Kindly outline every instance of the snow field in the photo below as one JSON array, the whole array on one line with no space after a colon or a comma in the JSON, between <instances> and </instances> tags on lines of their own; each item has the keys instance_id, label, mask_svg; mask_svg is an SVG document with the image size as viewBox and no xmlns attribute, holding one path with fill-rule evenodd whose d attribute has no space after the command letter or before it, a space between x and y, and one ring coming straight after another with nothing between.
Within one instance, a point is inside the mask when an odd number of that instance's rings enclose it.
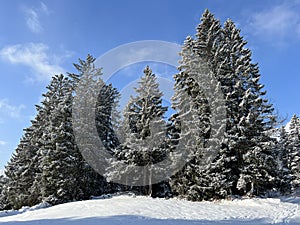
<instances>
[{"instance_id":1,"label":"snow field","mask_svg":"<svg viewBox=\"0 0 300 225\"><path fill-rule=\"evenodd\" d=\"M300 199L247 199L230 201L226 200L211 202L192 202L176 199L155 199L144 197L116 196L111 198L68 203L47 208L22 210L18 212L14 211L6 212L0 212L0 224L7 225L15 225L20 224L24 225L41 224L49 225L51 224L72 225L76 224L101 225L112 225L165 224L185 225L192 224L207 224L209 225L232 224L236 225L241 224L283 224L300 225L300 212L299 207Z\"/></svg>"}]
</instances>

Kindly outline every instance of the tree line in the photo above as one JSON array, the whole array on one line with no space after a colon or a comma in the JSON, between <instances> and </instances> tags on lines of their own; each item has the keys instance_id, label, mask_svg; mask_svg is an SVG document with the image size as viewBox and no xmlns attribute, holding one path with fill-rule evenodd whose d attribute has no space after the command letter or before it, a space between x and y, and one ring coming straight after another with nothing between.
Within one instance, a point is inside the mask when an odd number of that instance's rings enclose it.
<instances>
[{"instance_id":1,"label":"tree line","mask_svg":"<svg viewBox=\"0 0 300 225\"><path fill-rule=\"evenodd\" d=\"M251 52L246 46L246 42L234 22L229 19L222 26L210 11L205 10L194 36L187 36L180 53L181 59L178 73L174 75L174 93L172 107L176 112L166 119L167 108L162 103L163 94L159 89L159 85L152 70L147 66L135 90L137 95L129 99L121 118L116 108L121 94L112 85L103 83L101 68L96 68L94 64L95 59L90 55L85 59L74 65L78 72L53 76L40 105L36 105L36 116L31 122L30 127L26 128L19 144L5 168L5 177L0 178L0 209L17 209L23 206L32 206L41 202L47 202L53 205L71 201L88 199L92 196L125 191L156 197L167 197L176 196L195 201L229 198L233 196L270 196L276 194L299 194L300 180L300 119L295 114L292 118L288 130L284 127L278 129L278 119L274 112L273 106L266 97L266 92L260 81L260 74L258 65L252 61ZM72 105L80 81L83 93L90 94L84 88L84 84L94 85L102 84L95 107L91 110L95 115L95 122L98 136L109 153L126 165L125 170L118 170L120 165L116 162L108 168L105 177L97 173L82 156L76 143L72 118ZM150 175L140 174L135 176L145 176L143 185L135 186L110 182L137 166L150 166L162 161L179 146L180 140L186 140L186 145L190 150L192 157L177 173L160 183L152 184ZM218 98L209 103L206 91L195 81L195 76L200 76L205 68L211 72L224 98L225 108L218 109ZM216 146L208 144L212 133L217 133L220 127L212 126L212 110L225 110L226 118L222 123L224 134L213 141L220 147L216 156L211 163L203 166L203 162L207 161L205 153ZM187 112L193 112L194 117L187 122L185 116ZM156 140L155 145L143 145L150 140ZM119 140L117 133L121 134L123 140ZM86 126L83 120L80 126Z\"/></svg>"}]
</instances>

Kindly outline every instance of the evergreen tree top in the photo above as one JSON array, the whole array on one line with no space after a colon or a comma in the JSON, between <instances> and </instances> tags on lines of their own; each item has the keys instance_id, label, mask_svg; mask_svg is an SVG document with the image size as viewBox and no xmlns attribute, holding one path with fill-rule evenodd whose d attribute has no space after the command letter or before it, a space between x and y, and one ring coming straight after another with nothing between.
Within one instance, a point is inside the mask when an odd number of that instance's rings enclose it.
<instances>
[{"instance_id":1,"label":"evergreen tree top","mask_svg":"<svg viewBox=\"0 0 300 225\"><path fill-rule=\"evenodd\" d=\"M72 73L67 73L73 83L76 84L83 75L86 74L90 75L90 74L94 77L101 76L102 74L102 68L95 68L94 61L95 63L96 57L95 59L92 55L88 54L86 58L86 60L78 59L79 63L78 64L76 63L73 64L76 69L77 69L79 73L78 74Z\"/></svg>"},{"instance_id":2,"label":"evergreen tree top","mask_svg":"<svg viewBox=\"0 0 300 225\"><path fill-rule=\"evenodd\" d=\"M165 112L167 111L167 107L162 106L162 99L163 93L159 89L159 85L157 81L155 75L148 65L144 70L144 76L141 77L138 83L138 87L134 88L134 89L137 94L135 97L131 97L124 111L124 118L128 120L127 123L130 124L130 128L132 132L141 135L142 138L149 136L149 127L150 121L156 117L163 118Z\"/></svg>"},{"instance_id":3,"label":"evergreen tree top","mask_svg":"<svg viewBox=\"0 0 300 225\"><path fill-rule=\"evenodd\" d=\"M203 13L201 19L202 23L204 20L210 19L211 20L216 20L214 16L214 14L213 14L209 11L210 10L206 8Z\"/></svg>"},{"instance_id":4,"label":"evergreen tree top","mask_svg":"<svg viewBox=\"0 0 300 225\"><path fill-rule=\"evenodd\" d=\"M75 64L73 64L78 71L84 71L88 68L91 67L96 59L97 58L95 58L89 54L88 54L86 58L86 60L78 59L79 60L79 64L73 63Z\"/></svg>"},{"instance_id":5,"label":"evergreen tree top","mask_svg":"<svg viewBox=\"0 0 300 225\"><path fill-rule=\"evenodd\" d=\"M145 66L147 67L144 70L144 75L138 82L139 86L133 89L138 93L138 96L135 98L140 98L138 99L145 98L151 99L154 98L159 98L163 96L163 94L159 89L159 85L156 79L155 73L154 75L152 72L152 71L149 66Z\"/></svg>"},{"instance_id":6,"label":"evergreen tree top","mask_svg":"<svg viewBox=\"0 0 300 225\"><path fill-rule=\"evenodd\" d=\"M300 118L295 114L294 114L291 119L290 124L290 128L289 126L290 132L290 134L295 137L298 136L300 140Z\"/></svg>"}]
</instances>

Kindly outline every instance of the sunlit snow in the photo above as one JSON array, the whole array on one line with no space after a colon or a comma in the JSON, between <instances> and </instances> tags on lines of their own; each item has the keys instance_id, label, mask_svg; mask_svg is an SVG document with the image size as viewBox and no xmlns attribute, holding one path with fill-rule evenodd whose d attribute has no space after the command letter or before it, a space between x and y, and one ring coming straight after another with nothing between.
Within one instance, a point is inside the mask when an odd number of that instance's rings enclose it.
<instances>
[{"instance_id":1,"label":"sunlit snow","mask_svg":"<svg viewBox=\"0 0 300 225\"><path fill-rule=\"evenodd\" d=\"M192 202L176 199L155 199L144 197L116 196L111 198L85 201L69 203L47 208L43 208L39 206L34 208L25 208L18 211L4 211L0 212L0 223L4 225L15 225L19 224L26 225L42 224L47 225L53 224L58 225L72 225L76 224L93 225L138 225L142 224L149 225L156 225L160 224L167 225L181 225L200 224L215 225L232 224L236 225L245 224L285 224L300 225L299 198L271 199L261 199L225 200L213 202Z\"/></svg>"}]
</instances>

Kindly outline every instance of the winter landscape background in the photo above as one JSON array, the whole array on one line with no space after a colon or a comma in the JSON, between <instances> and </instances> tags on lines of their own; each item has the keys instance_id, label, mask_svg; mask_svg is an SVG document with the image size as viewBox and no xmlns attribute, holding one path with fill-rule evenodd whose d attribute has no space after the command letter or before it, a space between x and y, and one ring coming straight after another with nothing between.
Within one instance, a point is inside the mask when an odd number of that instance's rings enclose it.
<instances>
[{"instance_id":1,"label":"winter landscape background","mask_svg":"<svg viewBox=\"0 0 300 225\"><path fill-rule=\"evenodd\" d=\"M236 22L253 53L253 60L259 64L262 75L262 80L268 91L268 96L274 104L280 115L288 121L294 113L300 114L298 95L299 73L298 63L299 53L299 27L300 21L298 1L269 0L262 2L258 0L243 2L232 0L230 5L225 2L214 1L190 0L183 2L179 0L154 1L145 3L140 1L120 2L118 0L107 2L90 1L86 3L69 1L32 1L26 2L15 0L5 2L0 10L2 32L0 41L1 51L0 65L2 69L0 88L1 92L0 101L0 166L2 170L16 147L23 132L22 129L29 126L29 120L35 116L35 109L34 105L40 103L41 95L53 74L75 71L72 65L79 58L85 58L88 53L98 57L107 51L122 44L142 40L163 40L177 43L181 45L188 34L194 34L195 28L205 8L209 9L223 22L228 18L232 18ZM158 65L155 74L171 77L175 71ZM131 72L129 67L126 73L138 78L141 70ZM125 83L128 77L123 76Z\"/></svg>"},{"instance_id":2,"label":"winter landscape background","mask_svg":"<svg viewBox=\"0 0 300 225\"><path fill-rule=\"evenodd\" d=\"M16 1L6 5L8 10L14 10L13 5L18 5L20 15L24 15L29 35L24 36L21 43L12 44L6 43L8 36L3 38L3 46L0 50L1 62L8 73L25 75L21 84L14 76L4 77L9 82L13 82L21 88L0 100L1 132L0 146L6 149L1 158L0 183L0 220L7 224L52 223L69 224L84 223L93 224L97 223L154 224L168 223L189 224L241 223L252 224L286 223L299 224L300 164L300 123L298 97L295 86L298 82L297 67L291 65L296 59L300 33L300 17L296 8L300 5L298 1L285 2L281 1L252 4L246 1L243 5L227 7L224 13L216 3L206 3L197 19L192 30L186 29L186 19L179 17L180 26L170 26L177 31L167 33L165 27L179 10L183 16L185 11L191 11L194 5L188 1L184 8L181 1L146 6L147 10L159 8L157 14L165 12L162 26L154 26L153 14L149 19L145 13L135 13L146 19L135 23L130 22L134 17L123 15L130 26L111 31L115 34L122 33L124 38L109 39L106 35L101 36L100 52L104 53L108 46L123 43L127 39L137 46L139 42L132 42L140 37L160 37L161 45L176 43L176 63L164 64L145 60L141 63L120 68L109 80L104 79L108 69L120 60L131 62L136 57L164 55L163 62L170 58L170 52L159 51L151 55L152 49L130 50L115 57L101 66L92 53L99 50L96 46L81 55L69 50L68 44L61 42L58 55L50 45L62 40L48 40L45 35L57 27L46 21L66 7L67 0L60 5L55 2L36 2L31 6ZM101 32L93 32L91 21L98 22L101 17L93 15L88 19L61 20L77 28L73 31L74 42L82 36L75 30L84 26L83 35L92 34L98 37ZM112 6L92 1L82 9L89 15L91 6L96 13L98 8ZM105 24L105 29L113 27L120 20L113 18ZM4 25L8 31L21 25L13 19L11 26ZM132 10L136 12L145 5L134 3ZM79 11L81 4L76 3L68 7ZM25 102L12 106L10 98ZM151 25L153 30L161 35L147 35ZM127 36L136 24L136 36ZM87 46L77 46L76 51L85 51ZM35 94L39 100L37 104L30 96ZM169 82L167 86L161 83L162 77ZM14 147L13 140L17 137L18 129L20 133ZM171 34L179 40L169 40ZM282 74L292 76L284 80ZM78 59L69 62L76 54ZM6 84L2 90L12 87ZM290 57L281 57L288 52ZM288 86L283 93L278 91ZM34 108L28 109L30 102Z\"/></svg>"}]
</instances>

